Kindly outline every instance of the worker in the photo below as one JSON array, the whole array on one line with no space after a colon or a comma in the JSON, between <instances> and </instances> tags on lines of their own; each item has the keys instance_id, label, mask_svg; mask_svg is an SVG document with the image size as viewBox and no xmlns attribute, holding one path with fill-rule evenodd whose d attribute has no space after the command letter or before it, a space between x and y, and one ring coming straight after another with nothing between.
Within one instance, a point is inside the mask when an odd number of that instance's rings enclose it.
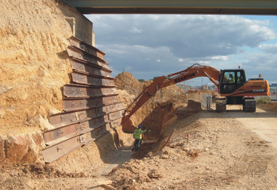
<instances>
[{"instance_id":1,"label":"worker","mask_svg":"<svg viewBox=\"0 0 277 190\"><path fill-rule=\"evenodd\" d=\"M234 78L232 74L229 75L230 80L229 83L233 83L231 84L235 83L235 76Z\"/></svg>"},{"instance_id":2,"label":"worker","mask_svg":"<svg viewBox=\"0 0 277 190\"><path fill-rule=\"evenodd\" d=\"M228 92L232 92L235 86L235 77L231 74L229 74L229 85L227 85L227 88Z\"/></svg>"},{"instance_id":3,"label":"worker","mask_svg":"<svg viewBox=\"0 0 277 190\"><path fill-rule=\"evenodd\" d=\"M133 134L133 138L135 139L134 148L133 147L132 152L133 150L137 151L139 148L141 144L143 133L147 132L145 131L147 130L143 130L142 131L141 126L140 124L137 129L136 128Z\"/></svg>"}]
</instances>

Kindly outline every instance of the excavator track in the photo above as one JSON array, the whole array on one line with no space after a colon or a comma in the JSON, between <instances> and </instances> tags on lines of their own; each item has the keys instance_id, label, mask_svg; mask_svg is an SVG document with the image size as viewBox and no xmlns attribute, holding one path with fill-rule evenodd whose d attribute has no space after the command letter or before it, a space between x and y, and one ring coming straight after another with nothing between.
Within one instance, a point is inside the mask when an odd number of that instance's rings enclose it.
<instances>
[{"instance_id":1,"label":"excavator track","mask_svg":"<svg viewBox=\"0 0 277 190\"><path fill-rule=\"evenodd\" d=\"M243 110L246 112L255 112L256 110L256 102L254 98L246 98L244 99Z\"/></svg>"},{"instance_id":2,"label":"excavator track","mask_svg":"<svg viewBox=\"0 0 277 190\"><path fill-rule=\"evenodd\" d=\"M225 112L226 110L226 98L217 98L216 101L216 111L219 112Z\"/></svg>"}]
</instances>

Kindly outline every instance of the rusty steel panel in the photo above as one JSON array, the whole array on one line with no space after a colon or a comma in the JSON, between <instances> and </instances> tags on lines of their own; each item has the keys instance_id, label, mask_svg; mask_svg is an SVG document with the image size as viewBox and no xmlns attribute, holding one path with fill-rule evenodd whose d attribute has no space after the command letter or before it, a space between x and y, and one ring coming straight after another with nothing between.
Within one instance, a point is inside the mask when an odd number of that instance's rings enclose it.
<instances>
[{"instance_id":1,"label":"rusty steel panel","mask_svg":"<svg viewBox=\"0 0 277 190\"><path fill-rule=\"evenodd\" d=\"M50 163L66 154L83 145L88 143L93 140L95 140L100 137L109 132L111 126L107 123L104 124L99 126L93 129L86 129L84 134L81 134L77 136L65 140L63 139L58 143L48 147L42 151L43 153L44 160L46 163Z\"/></svg>"},{"instance_id":2,"label":"rusty steel panel","mask_svg":"<svg viewBox=\"0 0 277 190\"><path fill-rule=\"evenodd\" d=\"M86 72L90 71L89 73L93 74L97 74L99 72L97 72L93 69L92 71L92 68L96 68L100 69L100 71L104 70L108 72L109 73L113 72L112 71L107 65L99 61L87 62L86 60L80 59L77 58L72 56L71 58L72 68L78 70L86 70L82 72ZM81 64L88 66L84 68L82 68ZM104 74L103 76L105 76ZM77 66L79 67L76 67Z\"/></svg>"},{"instance_id":3,"label":"rusty steel panel","mask_svg":"<svg viewBox=\"0 0 277 190\"><path fill-rule=\"evenodd\" d=\"M104 107L104 111L107 113L114 112L114 111L123 110L124 108L123 104L121 103L117 104L115 104L107 106Z\"/></svg>"},{"instance_id":4,"label":"rusty steel panel","mask_svg":"<svg viewBox=\"0 0 277 190\"><path fill-rule=\"evenodd\" d=\"M95 140L100 137L104 135L109 132L110 128L110 125L108 123L97 127L92 130L91 130L87 133L81 135L79 139L81 143L88 143L93 140Z\"/></svg>"},{"instance_id":5,"label":"rusty steel panel","mask_svg":"<svg viewBox=\"0 0 277 190\"><path fill-rule=\"evenodd\" d=\"M81 122L87 119L87 112L85 111L78 111L80 112L69 113L65 113L57 115L50 116L49 119L49 123L55 127L55 128L68 124L76 122Z\"/></svg>"},{"instance_id":6,"label":"rusty steel panel","mask_svg":"<svg viewBox=\"0 0 277 190\"><path fill-rule=\"evenodd\" d=\"M50 163L68 153L79 147L92 141L104 135L109 132L110 128L110 124L109 123L105 123L93 129L85 129L83 134L73 137L69 139L63 139L58 143L48 147L47 148L43 150L43 154L44 160L46 163Z\"/></svg>"},{"instance_id":7,"label":"rusty steel panel","mask_svg":"<svg viewBox=\"0 0 277 190\"><path fill-rule=\"evenodd\" d=\"M71 73L73 83L74 82L84 84L97 86L101 86L114 87L115 85L114 81L115 80L111 79L95 78L90 76L85 75L76 73Z\"/></svg>"},{"instance_id":8,"label":"rusty steel panel","mask_svg":"<svg viewBox=\"0 0 277 190\"><path fill-rule=\"evenodd\" d=\"M105 124L109 122L108 115L102 115L102 116L92 119L89 120L85 122L76 124L70 125L60 128L45 132L44 134L44 138L46 145L51 146L66 140L75 136L77 136Z\"/></svg>"},{"instance_id":9,"label":"rusty steel panel","mask_svg":"<svg viewBox=\"0 0 277 190\"><path fill-rule=\"evenodd\" d=\"M117 89L115 88L101 88L101 91L104 96L113 95L118 95Z\"/></svg>"},{"instance_id":10,"label":"rusty steel panel","mask_svg":"<svg viewBox=\"0 0 277 190\"><path fill-rule=\"evenodd\" d=\"M110 125L109 124L105 124L103 125L102 125L98 127L91 131L90 130L90 134L91 138L92 138L96 139L105 134L108 132L109 132L110 128Z\"/></svg>"},{"instance_id":11,"label":"rusty steel panel","mask_svg":"<svg viewBox=\"0 0 277 190\"><path fill-rule=\"evenodd\" d=\"M64 113L56 115L50 116L49 119L49 123L55 128L59 128L68 125L76 123L81 123L83 122L99 116L105 115L105 107L97 107L99 108L90 109L82 111L79 111L71 113Z\"/></svg>"},{"instance_id":12,"label":"rusty steel panel","mask_svg":"<svg viewBox=\"0 0 277 190\"><path fill-rule=\"evenodd\" d=\"M46 145L51 146L60 142L61 141L65 141L65 140L84 133L91 129L91 130L109 122L108 115L102 115L102 116L88 120L88 121L81 123L70 125L56 129L48 131L44 133L44 138Z\"/></svg>"},{"instance_id":13,"label":"rusty steel panel","mask_svg":"<svg viewBox=\"0 0 277 190\"><path fill-rule=\"evenodd\" d=\"M105 62L88 54L83 53L83 52L71 47L68 47L67 51L69 56L73 58L74 60L74 58L82 61L86 63L91 64L105 68L109 70L110 70L108 66L108 63Z\"/></svg>"},{"instance_id":14,"label":"rusty steel panel","mask_svg":"<svg viewBox=\"0 0 277 190\"><path fill-rule=\"evenodd\" d=\"M104 60L104 57L105 53L90 45L86 43L81 41L81 40L77 38L72 36L69 40L70 40L71 45L86 52L103 60Z\"/></svg>"},{"instance_id":15,"label":"rusty steel panel","mask_svg":"<svg viewBox=\"0 0 277 190\"><path fill-rule=\"evenodd\" d=\"M86 87L84 88L88 87L92 87L91 86L84 84L70 83L69 83L64 86L67 86L80 87ZM94 86L93 88L95 88Z\"/></svg>"},{"instance_id":16,"label":"rusty steel panel","mask_svg":"<svg viewBox=\"0 0 277 190\"><path fill-rule=\"evenodd\" d=\"M123 116L123 111L119 111L111 113L109 115L109 120L112 120L110 121L115 120Z\"/></svg>"},{"instance_id":17,"label":"rusty steel panel","mask_svg":"<svg viewBox=\"0 0 277 190\"><path fill-rule=\"evenodd\" d=\"M105 116L98 117L93 119L89 121L89 127L92 128L96 128L100 126L109 122L109 120L108 115L103 115Z\"/></svg>"},{"instance_id":18,"label":"rusty steel panel","mask_svg":"<svg viewBox=\"0 0 277 190\"><path fill-rule=\"evenodd\" d=\"M92 99L74 100L64 100L63 103L63 110L66 111L70 111L86 109L99 107L103 107L104 105L108 105L120 102L117 97L118 96L110 96L108 97L103 97Z\"/></svg>"},{"instance_id":19,"label":"rusty steel panel","mask_svg":"<svg viewBox=\"0 0 277 190\"><path fill-rule=\"evenodd\" d=\"M73 71L79 72L87 75L91 75L95 76L104 77L113 78L111 74L112 70L104 68L102 69L104 69L103 71L99 65L98 67L100 68L95 68L96 66L87 64L85 63L80 62L76 60L71 60L71 64ZM108 71L104 71L106 70L107 70Z\"/></svg>"},{"instance_id":20,"label":"rusty steel panel","mask_svg":"<svg viewBox=\"0 0 277 190\"><path fill-rule=\"evenodd\" d=\"M44 160L46 163L50 163L55 160L64 155L72 151L82 145L80 142L79 136L77 136L55 145L45 149L44 151L43 149L43 154Z\"/></svg>"},{"instance_id":21,"label":"rusty steel panel","mask_svg":"<svg viewBox=\"0 0 277 190\"><path fill-rule=\"evenodd\" d=\"M83 122L99 116L105 115L109 113L121 110L125 109L124 108L122 103L116 103L118 104L107 105L109 106L99 107L95 108L81 111L78 111L70 113L63 113L55 115L50 116L49 118L49 122L54 128L58 128L62 127L76 123L81 123Z\"/></svg>"},{"instance_id":22,"label":"rusty steel panel","mask_svg":"<svg viewBox=\"0 0 277 190\"><path fill-rule=\"evenodd\" d=\"M112 95L117 95L117 89L115 88L88 88L76 86L69 86L67 85L63 87L63 95L67 97L78 98L92 98L105 96Z\"/></svg>"},{"instance_id":23,"label":"rusty steel panel","mask_svg":"<svg viewBox=\"0 0 277 190\"><path fill-rule=\"evenodd\" d=\"M83 130L87 129L89 128L89 124L87 120L86 122L71 125L60 128L54 130L48 131L44 133L44 139L47 145L48 141L49 142L63 137L74 134L74 135L79 134L81 134Z\"/></svg>"},{"instance_id":24,"label":"rusty steel panel","mask_svg":"<svg viewBox=\"0 0 277 190\"><path fill-rule=\"evenodd\" d=\"M63 95L67 97L71 97L84 98L102 97L103 95L100 88L83 88L71 86L64 86L63 89Z\"/></svg>"}]
</instances>

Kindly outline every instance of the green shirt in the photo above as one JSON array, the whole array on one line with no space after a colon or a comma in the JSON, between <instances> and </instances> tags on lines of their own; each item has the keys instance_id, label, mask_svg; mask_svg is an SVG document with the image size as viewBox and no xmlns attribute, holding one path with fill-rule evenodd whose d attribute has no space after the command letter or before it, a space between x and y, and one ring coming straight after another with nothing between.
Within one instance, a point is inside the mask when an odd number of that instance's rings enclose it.
<instances>
[{"instance_id":1,"label":"green shirt","mask_svg":"<svg viewBox=\"0 0 277 190\"><path fill-rule=\"evenodd\" d=\"M135 129L133 136L134 139L142 139L142 133L145 133L146 131L147 130Z\"/></svg>"}]
</instances>

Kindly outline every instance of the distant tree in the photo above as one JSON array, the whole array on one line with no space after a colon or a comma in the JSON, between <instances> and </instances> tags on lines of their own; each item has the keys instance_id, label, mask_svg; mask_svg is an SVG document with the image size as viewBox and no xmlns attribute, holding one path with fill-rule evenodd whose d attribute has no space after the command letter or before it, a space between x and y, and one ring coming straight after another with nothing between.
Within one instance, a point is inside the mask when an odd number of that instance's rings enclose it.
<instances>
[{"instance_id":1,"label":"distant tree","mask_svg":"<svg viewBox=\"0 0 277 190\"><path fill-rule=\"evenodd\" d=\"M144 79L138 79L138 81L142 82L146 82L145 81Z\"/></svg>"},{"instance_id":2,"label":"distant tree","mask_svg":"<svg viewBox=\"0 0 277 190\"><path fill-rule=\"evenodd\" d=\"M155 80L157 78L162 76L157 76L152 79L150 80ZM166 79L172 79L170 77L166 77Z\"/></svg>"}]
</instances>

